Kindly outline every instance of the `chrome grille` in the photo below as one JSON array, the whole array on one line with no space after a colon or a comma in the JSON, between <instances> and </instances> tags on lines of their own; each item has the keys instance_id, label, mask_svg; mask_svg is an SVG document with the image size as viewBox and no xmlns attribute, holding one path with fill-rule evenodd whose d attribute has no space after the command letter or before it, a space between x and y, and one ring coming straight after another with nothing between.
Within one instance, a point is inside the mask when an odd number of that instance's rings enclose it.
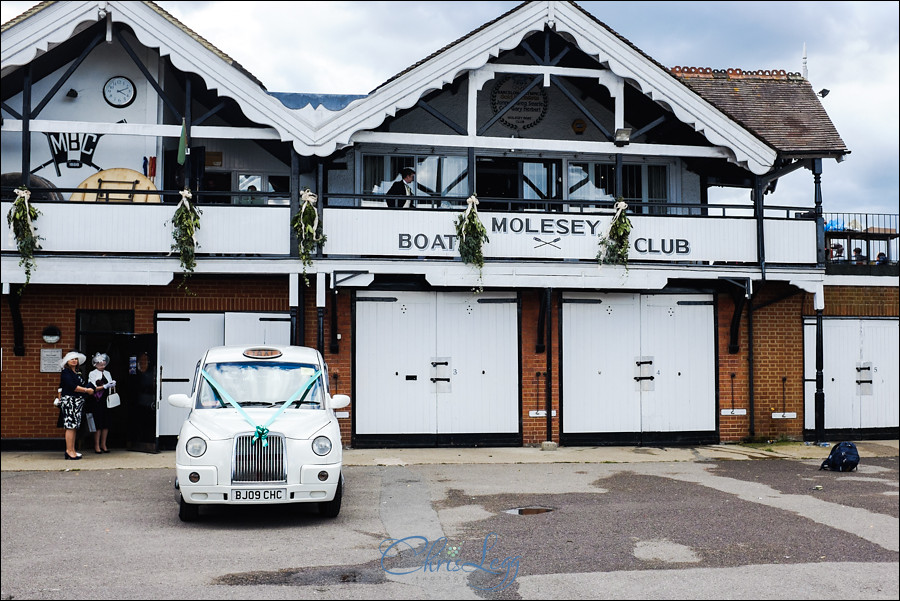
<instances>
[{"instance_id":1,"label":"chrome grille","mask_svg":"<svg viewBox=\"0 0 900 601\"><path fill-rule=\"evenodd\" d=\"M268 446L263 446L261 441L252 442L254 434L250 433L236 436L235 440L232 473L232 482L286 482L286 467L285 444L284 435L271 433L267 436Z\"/></svg>"}]
</instances>

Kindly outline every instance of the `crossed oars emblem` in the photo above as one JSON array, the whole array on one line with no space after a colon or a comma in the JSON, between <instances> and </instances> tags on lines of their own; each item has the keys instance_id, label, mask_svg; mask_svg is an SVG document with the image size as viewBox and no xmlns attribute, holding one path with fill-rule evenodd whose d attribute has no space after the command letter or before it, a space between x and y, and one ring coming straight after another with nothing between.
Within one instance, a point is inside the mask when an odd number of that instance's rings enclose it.
<instances>
[{"instance_id":1,"label":"crossed oars emblem","mask_svg":"<svg viewBox=\"0 0 900 601\"><path fill-rule=\"evenodd\" d=\"M534 240L541 244L535 246L535 249L540 248L547 245L552 246L555 248L560 249L555 243L560 241L562 238L558 237L549 242L544 241L537 237L533 237Z\"/></svg>"}]
</instances>

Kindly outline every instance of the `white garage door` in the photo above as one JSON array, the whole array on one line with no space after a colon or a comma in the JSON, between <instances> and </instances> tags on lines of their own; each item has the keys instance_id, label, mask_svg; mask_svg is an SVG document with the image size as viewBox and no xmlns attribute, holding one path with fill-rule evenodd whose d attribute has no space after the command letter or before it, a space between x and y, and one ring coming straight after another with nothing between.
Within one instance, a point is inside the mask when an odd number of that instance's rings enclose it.
<instances>
[{"instance_id":1,"label":"white garage door","mask_svg":"<svg viewBox=\"0 0 900 601\"><path fill-rule=\"evenodd\" d=\"M900 406L898 368L898 348L900 344L900 321L893 319L828 318L823 320L823 390L825 397L824 427L828 430L852 430L876 428L896 428L900 423ZM816 324L815 319L807 318L804 323L805 406L804 425L807 430L815 430Z\"/></svg>"},{"instance_id":2,"label":"white garage door","mask_svg":"<svg viewBox=\"0 0 900 601\"><path fill-rule=\"evenodd\" d=\"M188 409L172 407L167 401L169 395L177 393L190 393L197 363L208 348L221 345L290 344L290 316L285 314L235 313L170 313L157 315L157 334L160 396L161 401L158 408L158 436L178 435L182 424L189 413Z\"/></svg>"},{"instance_id":3,"label":"white garage door","mask_svg":"<svg viewBox=\"0 0 900 601\"><path fill-rule=\"evenodd\" d=\"M405 435L418 435L424 444L441 444L440 435L499 434L519 436L519 400L518 304L515 294L422 292L380 292L362 291L357 293L355 305L355 434L359 437L370 435L381 436L380 441L402 443Z\"/></svg>"},{"instance_id":4,"label":"white garage door","mask_svg":"<svg viewBox=\"0 0 900 601\"><path fill-rule=\"evenodd\" d=\"M659 295L566 293L562 307L562 441L567 444L713 441L715 437L715 350L713 300L710 295Z\"/></svg>"}]
</instances>

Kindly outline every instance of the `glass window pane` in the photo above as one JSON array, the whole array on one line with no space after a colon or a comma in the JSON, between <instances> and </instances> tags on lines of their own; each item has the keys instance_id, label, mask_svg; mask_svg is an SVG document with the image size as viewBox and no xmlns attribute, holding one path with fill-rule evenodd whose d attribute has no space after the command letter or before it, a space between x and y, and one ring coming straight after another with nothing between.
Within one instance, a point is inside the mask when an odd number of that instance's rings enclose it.
<instances>
[{"instance_id":1,"label":"glass window pane","mask_svg":"<svg viewBox=\"0 0 900 601\"><path fill-rule=\"evenodd\" d=\"M652 202L666 202L668 186L667 183L667 167L663 165L648 165L648 200Z\"/></svg>"},{"instance_id":2,"label":"glass window pane","mask_svg":"<svg viewBox=\"0 0 900 601\"><path fill-rule=\"evenodd\" d=\"M448 196L463 197L468 196L468 161L466 157L454 156L442 157L441 196Z\"/></svg>"},{"instance_id":3,"label":"glass window pane","mask_svg":"<svg viewBox=\"0 0 900 601\"><path fill-rule=\"evenodd\" d=\"M385 164L385 157L381 156L365 155L363 158L363 179L362 192L366 193L381 194L386 192L390 183L390 176L386 175ZM383 186L387 178L387 187Z\"/></svg>"},{"instance_id":4,"label":"glass window pane","mask_svg":"<svg viewBox=\"0 0 900 601\"><path fill-rule=\"evenodd\" d=\"M582 163L569 163L568 167L569 171L568 176L569 191L568 198L575 200L611 200L613 190L609 189L610 178L605 174L607 165Z\"/></svg>"}]
</instances>

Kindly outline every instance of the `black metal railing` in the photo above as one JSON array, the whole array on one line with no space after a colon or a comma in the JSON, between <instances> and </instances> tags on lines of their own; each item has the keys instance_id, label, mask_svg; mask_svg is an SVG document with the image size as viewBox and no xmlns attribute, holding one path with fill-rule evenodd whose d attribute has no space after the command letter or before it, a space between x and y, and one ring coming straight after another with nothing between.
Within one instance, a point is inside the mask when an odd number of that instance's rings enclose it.
<instances>
[{"instance_id":1,"label":"black metal railing","mask_svg":"<svg viewBox=\"0 0 900 601\"><path fill-rule=\"evenodd\" d=\"M870 266L897 265L900 255L898 251L898 214L849 213L824 213L826 263L835 265Z\"/></svg>"}]
</instances>

